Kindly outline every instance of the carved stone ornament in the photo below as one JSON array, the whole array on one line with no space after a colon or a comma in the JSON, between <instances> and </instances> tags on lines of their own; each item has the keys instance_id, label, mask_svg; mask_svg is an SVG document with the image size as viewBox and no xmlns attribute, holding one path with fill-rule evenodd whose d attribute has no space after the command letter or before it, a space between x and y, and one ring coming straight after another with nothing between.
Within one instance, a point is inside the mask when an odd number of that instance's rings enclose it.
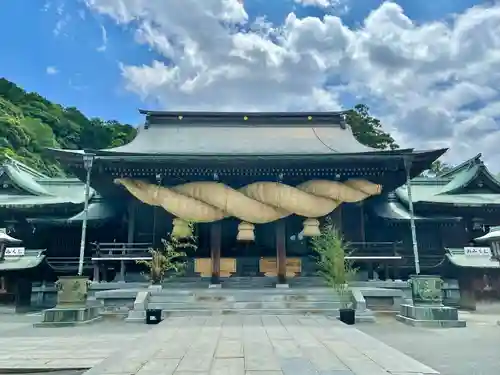
<instances>
[{"instance_id":1,"label":"carved stone ornament","mask_svg":"<svg viewBox=\"0 0 500 375\"><path fill-rule=\"evenodd\" d=\"M443 282L440 276L426 275L412 275L409 281L410 287L411 287L412 297L414 305L442 305L443 299L443 291L442 293Z\"/></svg>"}]
</instances>

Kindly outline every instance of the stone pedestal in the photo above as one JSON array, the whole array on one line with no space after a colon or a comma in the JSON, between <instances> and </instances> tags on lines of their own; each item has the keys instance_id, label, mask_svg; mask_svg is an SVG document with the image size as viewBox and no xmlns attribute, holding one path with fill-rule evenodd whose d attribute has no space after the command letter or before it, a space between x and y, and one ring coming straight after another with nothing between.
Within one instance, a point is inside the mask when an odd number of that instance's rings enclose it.
<instances>
[{"instance_id":1,"label":"stone pedestal","mask_svg":"<svg viewBox=\"0 0 500 375\"><path fill-rule=\"evenodd\" d=\"M437 328L466 327L466 321L458 319L458 309L442 305L443 297L442 289L443 283L439 276L429 275L412 275L409 283L411 288L413 303L409 304L402 304L400 308L400 313L396 317L397 320L409 325L422 327Z\"/></svg>"},{"instance_id":2,"label":"stone pedestal","mask_svg":"<svg viewBox=\"0 0 500 375\"><path fill-rule=\"evenodd\" d=\"M101 319L100 312L100 306L87 304L88 288L90 283L87 277L81 276L67 276L59 278L55 285L57 290L57 303L56 307L42 311L42 322L33 324L36 327L53 327L70 326L91 323Z\"/></svg>"},{"instance_id":3,"label":"stone pedestal","mask_svg":"<svg viewBox=\"0 0 500 375\"><path fill-rule=\"evenodd\" d=\"M103 318L100 315L100 306L85 306L83 307L71 307L60 308L56 307L51 309L44 310L42 313L42 322L34 323L34 327L65 327L93 323Z\"/></svg>"},{"instance_id":4,"label":"stone pedestal","mask_svg":"<svg viewBox=\"0 0 500 375\"><path fill-rule=\"evenodd\" d=\"M451 307L430 305L428 306L417 306L409 304L402 304L400 312L396 317L397 320L409 325L422 327L437 328L445 328L466 327L466 320L459 320L458 315L458 309Z\"/></svg>"},{"instance_id":5,"label":"stone pedestal","mask_svg":"<svg viewBox=\"0 0 500 375\"><path fill-rule=\"evenodd\" d=\"M287 289L289 288L289 284L287 283L277 283L275 286L276 289Z\"/></svg>"}]
</instances>

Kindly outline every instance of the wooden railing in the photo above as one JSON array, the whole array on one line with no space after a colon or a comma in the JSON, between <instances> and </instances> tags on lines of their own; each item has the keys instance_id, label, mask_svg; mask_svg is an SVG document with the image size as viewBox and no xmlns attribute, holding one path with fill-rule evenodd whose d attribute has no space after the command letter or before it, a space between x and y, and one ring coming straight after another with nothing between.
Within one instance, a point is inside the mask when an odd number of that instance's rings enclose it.
<instances>
[{"instance_id":1,"label":"wooden railing","mask_svg":"<svg viewBox=\"0 0 500 375\"><path fill-rule=\"evenodd\" d=\"M152 243L120 243L116 242L106 243L98 243L96 242L92 244L92 255L84 259L84 269L93 268L93 274L95 282L100 279L100 275L106 273L110 262L115 262L120 264L119 269L118 280L125 280L126 264L140 260L151 260L151 255L148 250L150 249ZM402 242L352 242L350 245L350 251L345 258L358 262L368 263L370 269L372 269L372 264L384 265L384 267L399 267L406 256L401 256ZM64 272L74 272L78 267L78 257L49 257L48 261L52 268L57 271Z\"/></svg>"},{"instance_id":2,"label":"wooden railing","mask_svg":"<svg viewBox=\"0 0 500 375\"><path fill-rule=\"evenodd\" d=\"M110 243L92 243L93 248L91 260L99 262L102 261L126 261L147 260L151 259L151 255L148 250L151 248L152 243L119 243L114 242Z\"/></svg>"},{"instance_id":3,"label":"wooden railing","mask_svg":"<svg viewBox=\"0 0 500 375\"><path fill-rule=\"evenodd\" d=\"M402 242L350 242L350 248L351 250L345 258L356 261L364 261L371 262L375 261L386 262L390 262L402 260L403 256L400 255L402 247Z\"/></svg>"},{"instance_id":4,"label":"wooden railing","mask_svg":"<svg viewBox=\"0 0 500 375\"><path fill-rule=\"evenodd\" d=\"M126 262L134 262L140 260L149 260L152 258L149 250L152 244L150 243L118 243L114 242L110 243L96 243L92 243L93 249L93 254L91 259L94 266L94 275L93 277L94 281L99 281L100 277L100 272L103 262L114 261L119 261L120 263L119 281L125 281Z\"/></svg>"}]
</instances>

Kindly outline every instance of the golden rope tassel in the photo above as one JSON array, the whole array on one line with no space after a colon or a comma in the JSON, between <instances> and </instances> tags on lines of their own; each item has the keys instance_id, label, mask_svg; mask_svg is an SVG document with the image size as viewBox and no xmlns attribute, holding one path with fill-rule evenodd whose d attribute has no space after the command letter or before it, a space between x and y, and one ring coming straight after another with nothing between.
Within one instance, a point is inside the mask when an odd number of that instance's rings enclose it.
<instances>
[{"instance_id":1,"label":"golden rope tassel","mask_svg":"<svg viewBox=\"0 0 500 375\"><path fill-rule=\"evenodd\" d=\"M255 241L254 226L254 225L247 222L242 222L238 225L238 229L237 240L240 241L246 241L250 242Z\"/></svg>"},{"instance_id":2,"label":"golden rope tassel","mask_svg":"<svg viewBox=\"0 0 500 375\"><path fill-rule=\"evenodd\" d=\"M303 235L306 237L311 237L320 236L321 234L320 230L319 225L320 224L318 220L310 218L307 218L303 223Z\"/></svg>"},{"instance_id":3,"label":"golden rope tassel","mask_svg":"<svg viewBox=\"0 0 500 375\"><path fill-rule=\"evenodd\" d=\"M188 222L178 218L174 218L173 221L173 227L171 235L176 238L188 238L192 236L193 234Z\"/></svg>"}]
</instances>

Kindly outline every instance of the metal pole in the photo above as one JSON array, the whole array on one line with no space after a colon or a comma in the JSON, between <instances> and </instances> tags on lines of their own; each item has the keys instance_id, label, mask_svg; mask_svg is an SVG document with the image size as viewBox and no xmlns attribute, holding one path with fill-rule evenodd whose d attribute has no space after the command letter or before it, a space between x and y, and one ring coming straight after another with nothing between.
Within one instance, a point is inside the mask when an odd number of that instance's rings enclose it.
<instances>
[{"instance_id":1,"label":"metal pole","mask_svg":"<svg viewBox=\"0 0 500 375\"><path fill-rule=\"evenodd\" d=\"M78 272L78 276L82 276L83 274L84 257L85 253L86 234L88 215L89 198L90 190L90 181L93 158L93 154L88 160L85 159L86 155L84 157L84 166L87 172L86 177L85 191L84 202L84 216L82 224L81 238L80 247L79 259Z\"/></svg>"},{"instance_id":2,"label":"metal pole","mask_svg":"<svg viewBox=\"0 0 500 375\"><path fill-rule=\"evenodd\" d=\"M408 202L410 214L410 224L412 240L413 252L414 253L415 269L417 275L420 274L420 266L419 259L418 244L417 240L415 223L413 202L412 197L412 191L410 173L411 165L412 161L408 158L405 158L404 160L406 175L406 181L408 196Z\"/></svg>"}]
</instances>

